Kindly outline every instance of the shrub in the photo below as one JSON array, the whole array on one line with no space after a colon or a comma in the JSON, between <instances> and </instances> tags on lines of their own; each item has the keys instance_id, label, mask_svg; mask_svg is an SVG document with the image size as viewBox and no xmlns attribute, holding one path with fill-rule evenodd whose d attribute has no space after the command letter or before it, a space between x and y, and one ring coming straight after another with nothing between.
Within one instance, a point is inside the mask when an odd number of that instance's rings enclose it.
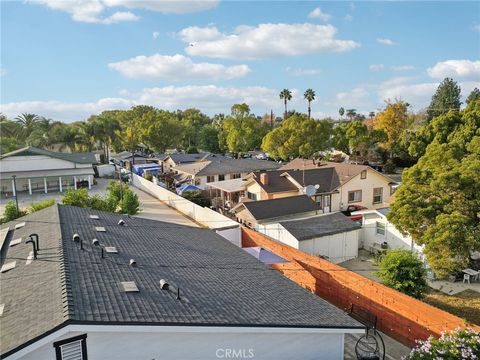
<instances>
[{"instance_id":1,"label":"shrub","mask_svg":"<svg viewBox=\"0 0 480 360\"><path fill-rule=\"evenodd\" d=\"M204 197L201 191L185 191L182 196L186 199L200 206L201 206L205 207L210 206L210 200Z\"/></svg>"},{"instance_id":2,"label":"shrub","mask_svg":"<svg viewBox=\"0 0 480 360\"><path fill-rule=\"evenodd\" d=\"M14 220L25 215L26 213L25 211L19 210L17 211L16 203L14 200L10 200L6 205L5 208L2 221L4 223Z\"/></svg>"},{"instance_id":3,"label":"shrub","mask_svg":"<svg viewBox=\"0 0 480 360\"><path fill-rule=\"evenodd\" d=\"M130 215L134 215L138 213L139 209L139 205L138 196L130 189L126 189L126 191L124 192L122 201L120 203L120 211L121 213L125 213Z\"/></svg>"},{"instance_id":4,"label":"shrub","mask_svg":"<svg viewBox=\"0 0 480 360\"><path fill-rule=\"evenodd\" d=\"M381 279L384 284L405 294L418 298L422 297L427 288L426 277L426 271L421 260L413 253L407 250L399 249L387 251L386 255L381 260L379 264L379 270L377 274Z\"/></svg>"},{"instance_id":5,"label":"shrub","mask_svg":"<svg viewBox=\"0 0 480 360\"><path fill-rule=\"evenodd\" d=\"M153 179L153 175L151 173L147 172L145 172L143 177L147 180L150 181L154 180Z\"/></svg>"},{"instance_id":6,"label":"shrub","mask_svg":"<svg viewBox=\"0 0 480 360\"><path fill-rule=\"evenodd\" d=\"M42 210L43 209L51 206L55 204L55 200L53 199L49 199L47 200L46 200L34 203L31 203L28 208L29 213L31 213Z\"/></svg>"},{"instance_id":7,"label":"shrub","mask_svg":"<svg viewBox=\"0 0 480 360\"><path fill-rule=\"evenodd\" d=\"M444 332L439 339L431 337L425 341L418 341L418 345L411 350L410 354L402 358L405 360L435 360L439 359L448 360L467 359L471 360L476 359L480 359L480 333L469 329L465 330L458 329L453 332L449 333Z\"/></svg>"},{"instance_id":8,"label":"shrub","mask_svg":"<svg viewBox=\"0 0 480 360\"><path fill-rule=\"evenodd\" d=\"M72 189L68 189L62 199L62 203L66 205L76 206L81 207L88 207L89 203L89 199L88 190L84 188L76 190Z\"/></svg>"}]
</instances>

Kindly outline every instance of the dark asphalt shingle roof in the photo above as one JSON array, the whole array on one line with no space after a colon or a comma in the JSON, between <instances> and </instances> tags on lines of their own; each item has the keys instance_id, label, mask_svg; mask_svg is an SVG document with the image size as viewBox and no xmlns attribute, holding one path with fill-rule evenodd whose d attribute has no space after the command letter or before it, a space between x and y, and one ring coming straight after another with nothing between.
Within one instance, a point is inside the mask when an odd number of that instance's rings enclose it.
<instances>
[{"instance_id":1,"label":"dark asphalt shingle roof","mask_svg":"<svg viewBox=\"0 0 480 360\"><path fill-rule=\"evenodd\" d=\"M12 238L23 237L35 232L41 237L39 259L26 266L25 260L17 260L17 266L11 271L0 274L1 283L0 304L6 304L0 319L1 333L1 350L3 354L18 350L25 343L68 321L95 324L141 324L164 325L320 327L361 328L361 325L327 302L297 285L210 230L191 227L138 218L127 218L121 215L68 206L56 205L20 219L16 222L26 221L26 226L15 231ZM14 258L26 259L32 246L23 243L8 249L7 262ZM91 240L96 237L103 246L115 246L119 254L106 254L106 259L101 259L99 248L92 247ZM181 290L182 301L177 300L175 291L160 290L159 282L162 278ZM119 284L126 281L134 281L139 289L139 293L125 293ZM71 238L77 232L83 239L84 251ZM138 265L135 269L128 265L129 259L135 259ZM95 232L95 226L104 226L107 232ZM89 214L97 214L100 220L90 219ZM126 226L117 225L120 218L125 220Z\"/></svg>"},{"instance_id":2,"label":"dark asphalt shingle roof","mask_svg":"<svg viewBox=\"0 0 480 360\"><path fill-rule=\"evenodd\" d=\"M357 230L361 228L360 224L357 223L341 213L333 213L304 219L280 222L280 224L298 240L306 240L350 231Z\"/></svg>"},{"instance_id":3,"label":"dark asphalt shingle roof","mask_svg":"<svg viewBox=\"0 0 480 360\"><path fill-rule=\"evenodd\" d=\"M286 172L283 170L275 170L271 171L267 171L268 177L268 183L269 184L265 185L260 182L260 177L261 171L254 172L254 174L256 181L267 193L271 193L293 191L298 190L298 188L291 182L283 176L280 176Z\"/></svg>"},{"instance_id":4,"label":"dark asphalt shingle roof","mask_svg":"<svg viewBox=\"0 0 480 360\"><path fill-rule=\"evenodd\" d=\"M245 202L243 205L252 215L257 220L263 220L310 212L318 210L318 204L309 197L305 195L300 195L298 196L294 196L275 199Z\"/></svg>"},{"instance_id":5,"label":"dark asphalt shingle roof","mask_svg":"<svg viewBox=\"0 0 480 360\"><path fill-rule=\"evenodd\" d=\"M81 164L93 164L97 163L97 161L94 154L89 152L77 153L66 153L54 152L47 150L33 147L29 146L21 149L16 150L12 152L1 155L1 159L13 156L43 155L68 161Z\"/></svg>"},{"instance_id":6,"label":"dark asphalt shingle roof","mask_svg":"<svg viewBox=\"0 0 480 360\"><path fill-rule=\"evenodd\" d=\"M177 170L198 176L217 175L221 175L237 173L248 173L259 170L271 170L279 168L280 164L272 161L252 159L235 159L224 157L213 158L209 157L206 161L202 161L184 165L179 165L174 169Z\"/></svg>"}]
</instances>

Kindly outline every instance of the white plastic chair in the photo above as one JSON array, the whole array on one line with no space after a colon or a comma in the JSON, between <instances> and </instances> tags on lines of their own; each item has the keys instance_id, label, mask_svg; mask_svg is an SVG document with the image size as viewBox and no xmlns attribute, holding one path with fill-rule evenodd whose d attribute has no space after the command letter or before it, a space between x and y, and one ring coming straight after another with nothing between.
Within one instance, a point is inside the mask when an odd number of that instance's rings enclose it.
<instances>
[{"instance_id":1,"label":"white plastic chair","mask_svg":"<svg viewBox=\"0 0 480 360\"><path fill-rule=\"evenodd\" d=\"M468 274L464 274L463 279L463 283L468 282L469 285L470 283L470 275Z\"/></svg>"}]
</instances>

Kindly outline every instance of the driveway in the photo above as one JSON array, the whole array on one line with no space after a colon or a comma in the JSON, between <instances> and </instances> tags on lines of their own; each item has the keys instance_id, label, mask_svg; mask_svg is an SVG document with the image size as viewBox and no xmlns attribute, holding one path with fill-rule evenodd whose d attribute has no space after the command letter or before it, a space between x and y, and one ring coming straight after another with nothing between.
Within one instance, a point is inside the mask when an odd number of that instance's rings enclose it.
<instances>
[{"instance_id":1,"label":"driveway","mask_svg":"<svg viewBox=\"0 0 480 360\"><path fill-rule=\"evenodd\" d=\"M174 209L168 206L164 203L148 194L132 186L130 188L136 193L139 199L140 205L140 212L135 216L143 218L161 221L183 225L195 227L199 227L199 225L188 218L181 213Z\"/></svg>"}]
</instances>

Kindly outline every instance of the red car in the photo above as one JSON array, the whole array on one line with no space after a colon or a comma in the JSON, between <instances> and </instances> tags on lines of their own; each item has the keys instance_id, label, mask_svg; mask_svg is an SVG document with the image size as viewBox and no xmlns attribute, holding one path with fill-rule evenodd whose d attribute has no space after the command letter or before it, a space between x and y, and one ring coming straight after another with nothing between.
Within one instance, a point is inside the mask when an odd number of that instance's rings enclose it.
<instances>
[{"instance_id":1,"label":"red car","mask_svg":"<svg viewBox=\"0 0 480 360\"><path fill-rule=\"evenodd\" d=\"M347 216L353 221L361 221L362 219L362 215L353 215L353 216L350 214L356 211L368 209L366 207L358 205L349 205L346 210L342 211L343 214Z\"/></svg>"}]
</instances>

